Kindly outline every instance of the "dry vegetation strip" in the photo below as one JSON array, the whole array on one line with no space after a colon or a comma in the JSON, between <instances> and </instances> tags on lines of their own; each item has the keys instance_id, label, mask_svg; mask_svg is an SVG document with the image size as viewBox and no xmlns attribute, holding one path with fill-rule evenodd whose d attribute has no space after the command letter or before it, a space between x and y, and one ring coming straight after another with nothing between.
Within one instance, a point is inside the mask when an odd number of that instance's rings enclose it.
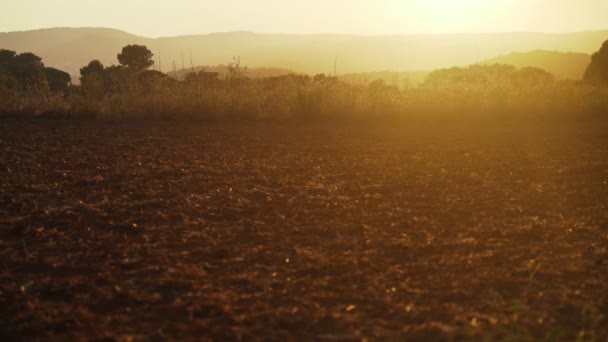
<instances>
[{"instance_id":1,"label":"dry vegetation strip","mask_svg":"<svg viewBox=\"0 0 608 342\"><path fill-rule=\"evenodd\" d=\"M361 125L215 124L63 122L0 120L0 336L30 338L205 338L358 340L364 338L520 338L607 339L608 319L608 134L593 125L530 127L490 125L476 128L454 125L417 126Z\"/></svg>"}]
</instances>

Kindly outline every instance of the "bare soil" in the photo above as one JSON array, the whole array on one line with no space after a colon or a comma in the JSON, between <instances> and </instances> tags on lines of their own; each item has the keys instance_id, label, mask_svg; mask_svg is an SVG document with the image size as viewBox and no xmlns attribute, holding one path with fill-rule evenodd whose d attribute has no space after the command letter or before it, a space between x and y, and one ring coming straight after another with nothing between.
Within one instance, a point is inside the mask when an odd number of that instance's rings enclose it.
<instances>
[{"instance_id":1,"label":"bare soil","mask_svg":"<svg viewBox=\"0 0 608 342\"><path fill-rule=\"evenodd\" d=\"M356 124L113 122L0 120L0 338L20 340L184 340L497 340L608 340L608 125L588 124Z\"/></svg>"}]
</instances>

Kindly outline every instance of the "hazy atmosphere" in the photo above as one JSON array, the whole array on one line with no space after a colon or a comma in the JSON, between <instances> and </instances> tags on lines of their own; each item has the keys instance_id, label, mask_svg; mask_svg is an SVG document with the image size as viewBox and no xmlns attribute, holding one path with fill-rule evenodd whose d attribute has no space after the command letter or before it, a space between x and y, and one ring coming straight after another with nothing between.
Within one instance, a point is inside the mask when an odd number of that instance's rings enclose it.
<instances>
[{"instance_id":1,"label":"hazy atmosphere","mask_svg":"<svg viewBox=\"0 0 608 342\"><path fill-rule=\"evenodd\" d=\"M15 31L51 27L110 27L153 38L157 37L232 31L252 31L262 33L331 33L377 35L398 34L506 32L518 31L533 32L567 32L605 29L608 21L608 2L603 0L363 0L320 0L298 1L270 0L235 0L213 1L187 0L164 1L134 0L125 1L115 0L83 0L79 1L65 0L3 0L0 16L0 31Z\"/></svg>"},{"instance_id":2,"label":"hazy atmosphere","mask_svg":"<svg viewBox=\"0 0 608 342\"><path fill-rule=\"evenodd\" d=\"M608 0L307 0L143 1L137 0L0 0L0 341L497 341L608 342Z\"/></svg>"}]
</instances>

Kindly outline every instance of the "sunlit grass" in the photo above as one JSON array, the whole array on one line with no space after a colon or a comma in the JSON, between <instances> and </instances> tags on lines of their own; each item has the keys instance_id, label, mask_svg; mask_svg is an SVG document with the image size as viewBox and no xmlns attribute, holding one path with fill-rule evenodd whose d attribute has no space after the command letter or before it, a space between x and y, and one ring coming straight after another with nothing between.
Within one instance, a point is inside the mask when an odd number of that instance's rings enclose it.
<instances>
[{"instance_id":1,"label":"sunlit grass","mask_svg":"<svg viewBox=\"0 0 608 342\"><path fill-rule=\"evenodd\" d=\"M220 119L240 118L261 119L367 118L371 119L390 118L479 118L576 117L608 114L608 89L589 85L567 82L552 82L540 85L524 86L498 82L479 85L430 85L402 90L382 82L375 82L369 85L350 85L328 77L312 79L306 76L293 75L268 79L251 79L243 78L220 80L211 84L195 84L166 78L158 80L151 84L142 85L133 80L117 85L114 91L98 91L91 84L69 90L67 94L54 94L48 91L34 88L21 91L0 90L0 113L30 115L55 113L61 116L110 118L114 117Z\"/></svg>"}]
</instances>

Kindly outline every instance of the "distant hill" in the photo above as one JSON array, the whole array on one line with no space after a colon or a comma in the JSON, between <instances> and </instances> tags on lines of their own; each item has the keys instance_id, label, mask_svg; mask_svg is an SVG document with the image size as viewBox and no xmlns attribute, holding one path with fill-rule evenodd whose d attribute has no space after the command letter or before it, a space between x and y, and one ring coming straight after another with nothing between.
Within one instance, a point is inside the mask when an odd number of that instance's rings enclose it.
<instances>
[{"instance_id":1,"label":"distant hill","mask_svg":"<svg viewBox=\"0 0 608 342\"><path fill-rule=\"evenodd\" d=\"M516 51L547 50L576 52L589 54L598 50L604 40L608 40L608 30L560 34L526 33L372 36L317 34L311 35L263 34L247 32L218 33L153 39L134 35L119 30L100 28L54 28L21 32L0 33L0 47L21 52L31 51L42 57L46 65L64 70L76 76L79 69L93 59L100 59L105 65L117 63L116 56L126 44L144 44L151 49L165 72L171 71L174 63L178 68L203 65L215 65L226 64L232 61L233 56L241 56L242 65L252 68L273 67L309 74L324 73L333 74L335 62L338 74L371 72L379 70L405 71L426 70L470 64Z\"/></svg>"},{"instance_id":2,"label":"distant hill","mask_svg":"<svg viewBox=\"0 0 608 342\"><path fill-rule=\"evenodd\" d=\"M79 69L93 59L98 59L108 65L117 63L116 56L123 46L130 44L148 44L149 40L119 30L91 28L58 28L56 29L48 29L6 33L0 33L0 48L12 50L19 52L32 52L42 57L45 65L64 70L74 76L79 74Z\"/></svg>"},{"instance_id":3,"label":"distant hill","mask_svg":"<svg viewBox=\"0 0 608 342\"><path fill-rule=\"evenodd\" d=\"M554 51L537 50L529 52L517 52L483 61L477 64L506 64L516 66L517 68L528 67L537 67L545 70L555 75L558 79L577 80L582 79L584 73L591 60L590 54L568 52L568 53Z\"/></svg>"}]
</instances>

